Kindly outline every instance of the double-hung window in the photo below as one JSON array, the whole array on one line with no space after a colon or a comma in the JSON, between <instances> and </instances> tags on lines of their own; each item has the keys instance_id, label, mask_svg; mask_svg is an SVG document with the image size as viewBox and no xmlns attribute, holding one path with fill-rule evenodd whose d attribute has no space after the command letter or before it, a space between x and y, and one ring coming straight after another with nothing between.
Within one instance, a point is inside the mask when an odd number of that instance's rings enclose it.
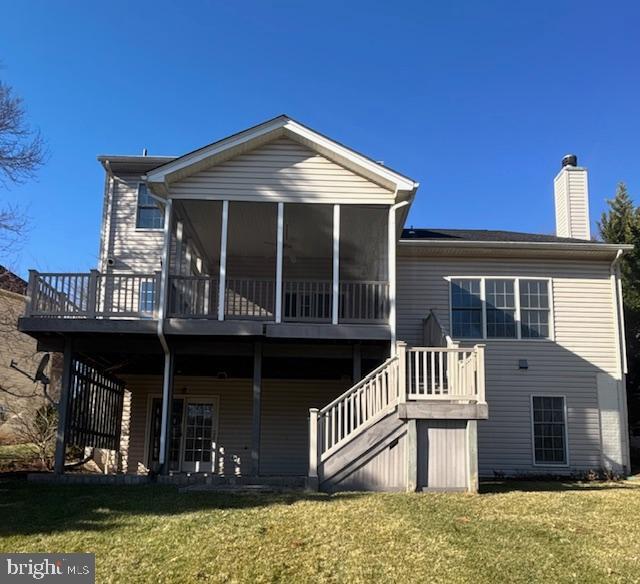
<instances>
[{"instance_id":1,"label":"double-hung window","mask_svg":"<svg viewBox=\"0 0 640 584\"><path fill-rule=\"evenodd\" d=\"M532 395L532 414L534 462L538 465L567 465L567 440L565 406L565 398L561 396Z\"/></svg>"},{"instance_id":2,"label":"double-hung window","mask_svg":"<svg viewBox=\"0 0 640 584\"><path fill-rule=\"evenodd\" d=\"M486 305L487 337L492 338L517 338L516 314L515 285L514 280L496 279L488 279L485 283Z\"/></svg>"},{"instance_id":3,"label":"double-hung window","mask_svg":"<svg viewBox=\"0 0 640 584\"><path fill-rule=\"evenodd\" d=\"M452 328L453 337L479 338L482 337L482 314L481 283L479 279L452 279L451 284Z\"/></svg>"},{"instance_id":4,"label":"double-hung window","mask_svg":"<svg viewBox=\"0 0 640 584\"><path fill-rule=\"evenodd\" d=\"M145 184L141 183L138 185L137 202L136 229L162 229L164 225L164 213L155 200L150 195Z\"/></svg>"},{"instance_id":5,"label":"double-hung window","mask_svg":"<svg viewBox=\"0 0 640 584\"><path fill-rule=\"evenodd\" d=\"M548 282L539 280L523 280L519 281L520 295L520 308L521 334L522 338L544 338L549 337L549 299Z\"/></svg>"},{"instance_id":6,"label":"double-hung window","mask_svg":"<svg viewBox=\"0 0 640 584\"><path fill-rule=\"evenodd\" d=\"M450 278L451 318L451 330L453 338L492 339L543 339L551 337L551 314L550 281L545 279L484 277L480 278L454 278Z\"/></svg>"}]
</instances>

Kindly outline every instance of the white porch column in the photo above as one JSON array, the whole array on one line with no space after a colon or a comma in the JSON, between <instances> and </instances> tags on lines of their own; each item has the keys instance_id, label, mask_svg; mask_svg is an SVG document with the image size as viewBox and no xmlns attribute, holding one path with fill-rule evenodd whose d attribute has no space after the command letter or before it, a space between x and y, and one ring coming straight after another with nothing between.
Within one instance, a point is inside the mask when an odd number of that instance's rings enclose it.
<instances>
[{"instance_id":1,"label":"white porch column","mask_svg":"<svg viewBox=\"0 0 640 584\"><path fill-rule=\"evenodd\" d=\"M339 304L339 254L340 232L340 205L336 204L333 207L333 291L332 314L332 324L338 324Z\"/></svg>"},{"instance_id":2,"label":"white porch column","mask_svg":"<svg viewBox=\"0 0 640 584\"><path fill-rule=\"evenodd\" d=\"M275 314L275 322L279 324L282 320L283 265L284 237L284 202L278 202L277 221L276 263Z\"/></svg>"},{"instance_id":3,"label":"white porch column","mask_svg":"<svg viewBox=\"0 0 640 584\"><path fill-rule=\"evenodd\" d=\"M218 304L218 321L224 321L224 316L226 281L227 243L228 222L229 204L229 200L223 201L222 214L221 234L220 255L219 285Z\"/></svg>"}]
</instances>

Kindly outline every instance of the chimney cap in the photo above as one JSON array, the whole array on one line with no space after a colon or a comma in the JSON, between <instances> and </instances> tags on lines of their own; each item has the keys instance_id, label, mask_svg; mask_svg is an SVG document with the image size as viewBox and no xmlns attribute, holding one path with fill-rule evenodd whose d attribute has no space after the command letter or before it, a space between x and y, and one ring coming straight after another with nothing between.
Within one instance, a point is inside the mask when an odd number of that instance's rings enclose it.
<instances>
[{"instance_id":1,"label":"chimney cap","mask_svg":"<svg viewBox=\"0 0 640 584\"><path fill-rule=\"evenodd\" d=\"M567 166L571 166L576 167L577 165L577 155L573 154L567 154L562 158L561 167L563 168Z\"/></svg>"}]
</instances>

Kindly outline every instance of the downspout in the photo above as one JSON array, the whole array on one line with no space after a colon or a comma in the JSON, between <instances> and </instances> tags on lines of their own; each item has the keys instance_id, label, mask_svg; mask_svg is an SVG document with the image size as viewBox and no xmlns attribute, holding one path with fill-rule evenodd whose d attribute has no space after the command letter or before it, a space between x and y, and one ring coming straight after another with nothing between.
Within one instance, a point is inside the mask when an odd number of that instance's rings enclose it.
<instances>
[{"instance_id":1,"label":"downspout","mask_svg":"<svg viewBox=\"0 0 640 584\"><path fill-rule=\"evenodd\" d=\"M616 351L617 352L619 373L619 400L621 411L621 430L623 466L628 470L630 469L630 450L628 420L628 413L626 389L626 374L628 373L626 349L626 341L622 294L622 287L620 277L619 264L624 251L620 248L610 266L610 275L615 313Z\"/></svg>"},{"instance_id":2,"label":"downspout","mask_svg":"<svg viewBox=\"0 0 640 584\"><path fill-rule=\"evenodd\" d=\"M396 247L397 243L396 230L396 210L409 204L409 201L403 201L389 207L388 226L388 258L389 292L389 316L390 338L390 356L394 357L396 353L397 332L396 331Z\"/></svg>"},{"instance_id":3,"label":"downspout","mask_svg":"<svg viewBox=\"0 0 640 584\"><path fill-rule=\"evenodd\" d=\"M172 368L171 352L164 334L164 324L166 313L168 282L170 239L171 233L172 201L169 197L165 202L164 217L164 234L162 262L160 281L159 299L157 317L157 335L164 354L164 366L162 400L162 409L159 460L161 470L163 470L166 463L166 448L170 411L170 399Z\"/></svg>"}]
</instances>

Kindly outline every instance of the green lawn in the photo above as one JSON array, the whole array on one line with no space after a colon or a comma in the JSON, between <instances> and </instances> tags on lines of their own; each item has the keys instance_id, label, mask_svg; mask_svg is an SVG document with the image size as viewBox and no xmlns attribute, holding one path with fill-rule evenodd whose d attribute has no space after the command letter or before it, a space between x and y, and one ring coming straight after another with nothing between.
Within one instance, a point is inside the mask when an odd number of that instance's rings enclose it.
<instances>
[{"instance_id":1,"label":"green lawn","mask_svg":"<svg viewBox=\"0 0 640 584\"><path fill-rule=\"evenodd\" d=\"M510 483L486 487L483 495L444 494L228 495L201 493L180 494L172 487L47 486L15 481L0 482L0 551L95 552L99 582L476 582L640 582L640 486L631 483L603 485L564 485L548 483Z\"/></svg>"}]
</instances>

